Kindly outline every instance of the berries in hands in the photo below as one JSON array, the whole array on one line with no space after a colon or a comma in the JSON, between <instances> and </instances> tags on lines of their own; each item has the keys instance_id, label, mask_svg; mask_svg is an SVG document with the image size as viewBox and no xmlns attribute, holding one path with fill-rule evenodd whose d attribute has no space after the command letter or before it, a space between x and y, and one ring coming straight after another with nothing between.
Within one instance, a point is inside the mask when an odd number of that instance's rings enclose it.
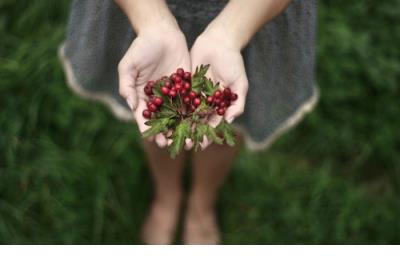
<instances>
[{"instance_id":1,"label":"berries in hands","mask_svg":"<svg viewBox=\"0 0 400 267\"><path fill-rule=\"evenodd\" d=\"M169 147L171 157L175 157L182 149L184 141L188 138L192 139L196 151L199 146L203 136L207 136L213 143L221 144L224 142L230 145L234 145L235 141L233 131L228 123L224 120L215 128L208 125L208 121L213 114L224 116L231 103L238 99L238 95L232 92L230 87L219 88L218 84L209 79L205 75L210 65L204 66L202 65L193 75L189 72L185 72L183 68L179 68L169 76L165 76L155 81L149 81L144 88L144 93L148 96L147 109L143 110L142 115L147 120L145 124L151 127L143 133L143 137L149 137L161 133L173 132L167 137L172 139L172 143Z\"/></svg>"},{"instance_id":2,"label":"berries in hands","mask_svg":"<svg viewBox=\"0 0 400 267\"><path fill-rule=\"evenodd\" d=\"M237 100L238 96L237 94L232 92L231 88L227 87L221 89L217 89L210 95L198 94L193 90L191 90L192 74L179 67L175 72L168 77L166 76L161 78L156 81L148 81L144 89L145 94L152 100L147 103L147 112L143 112L143 116L148 119L151 118L151 113L157 112L164 103L163 97L159 96L155 96L154 91L156 85L163 82L162 86L158 87L159 93L163 96L168 97L171 99L175 99L179 93L181 97L182 103L186 105L186 110L193 112L201 105L201 100L204 99L204 101L208 106L213 108L215 113L221 116L225 114L226 110L231 104L233 102ZM150 117L148 113L148 112L150 112Z\"/></svg>"}]
</instances>

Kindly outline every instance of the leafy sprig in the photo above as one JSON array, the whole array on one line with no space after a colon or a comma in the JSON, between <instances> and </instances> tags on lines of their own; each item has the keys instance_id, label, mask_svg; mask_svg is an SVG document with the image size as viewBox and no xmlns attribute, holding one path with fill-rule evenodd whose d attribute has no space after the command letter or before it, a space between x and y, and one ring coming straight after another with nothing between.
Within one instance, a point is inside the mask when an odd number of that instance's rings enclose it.
<instances>
[{"instance_id":1,"label":"leafy sprig","mask_svg":"<svg viewBox=\"0 0 400 267\"><path fill-rule=\"evenodd\" d=\"M182 103L182 98L179 96L173 100L162 95L160 89L165 84L165 79L161 79L155 83L153 89L154 95L164 98L164 103L160 110L155 117L147 121L146 124L151 127L143 133L144 138L154 136L160 133L165 134L171 129L173 134L169 137L172 141L169 150L171 157L174 158L181 152L185 144L186 139L190 138L193 142L195 151L198 151L202 142L204 141L204 137L218 145L226 144L230 146L235 146L235 134L231 125L224 120L216 127L214 128L208 124L209 117L216 114L212 106L206 104L205 99L208 96L212 96L216 90L220 87L219 82L215 83L210 79L205 77L210 65L202 65L196 68L191 81L191 90L199 95L203 95L200 105L193 111L188 110Z\"/></svg>"}]
</instances>

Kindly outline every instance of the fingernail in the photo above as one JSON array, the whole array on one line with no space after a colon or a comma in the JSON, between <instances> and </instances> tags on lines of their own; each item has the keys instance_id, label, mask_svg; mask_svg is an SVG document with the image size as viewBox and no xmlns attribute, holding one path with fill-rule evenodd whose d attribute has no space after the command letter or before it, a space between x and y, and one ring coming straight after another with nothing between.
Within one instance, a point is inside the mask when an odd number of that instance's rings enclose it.
<instances>
[{"instance_id":1,"label":"fingernail","mask_svg":"<svg viewBox=\"0 0 400 267\"><path fill-rule=\"evenodd\" d=\"M234 119L234 117L231 117L225 120L229 123L232 123Z\"/></svg>"},{"instance_id":2,"label":"fingernail","mask_svg":"<svg viewBox=\"0 0 400 267\"><path fill-rule=\"evenodd\" d=\"M129 98L127 101L127 103L131 110L133 110L133 104Z\"/></svg>"}]
</instances>

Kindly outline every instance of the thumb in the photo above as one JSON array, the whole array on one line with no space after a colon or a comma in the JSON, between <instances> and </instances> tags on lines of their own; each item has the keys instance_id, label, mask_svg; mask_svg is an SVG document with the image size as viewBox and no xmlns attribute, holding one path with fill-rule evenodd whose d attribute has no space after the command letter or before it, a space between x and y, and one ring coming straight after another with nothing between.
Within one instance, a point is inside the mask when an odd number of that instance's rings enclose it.
<instances>
[{"instance_id":1,"label":"thumb","mask_svg":"<svg viewBox=\"0 0 400 267\"><path fill-rule=\"evenodd\" d=\"M238 94L238 99L235 101L233 103L226 111L225 115L225 119L228 123L232 123L233 120L244 112L245 106L246 97L248 89L248 82L247 77L242 78L244 79L240 79L230 86L233 92Z\"/></svg>"},{"instance_id":2,"label":"thumb","mask_svg":"<svg viewBox=\"0 0 400 267\"><path fill-rule=\"evenodd\" d=\"M136 81L137 73L136 69L125 68L124 64L119 63L121 64L118 66L119 82L119 93L126 101L131 110L134 111L137 107L138 104L137 93L135 89L135 85Z\"/></svg>"}]
</instances>

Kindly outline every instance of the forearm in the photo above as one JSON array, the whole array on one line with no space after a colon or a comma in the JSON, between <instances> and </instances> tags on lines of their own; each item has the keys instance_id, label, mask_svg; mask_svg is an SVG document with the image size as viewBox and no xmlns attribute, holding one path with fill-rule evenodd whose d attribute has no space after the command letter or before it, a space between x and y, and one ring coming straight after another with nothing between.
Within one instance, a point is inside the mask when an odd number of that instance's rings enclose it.
<instances>
[{"instance_id":1,"label":"forearm","mask_svg":"<svg viewBox=\"0 0 400 267\"><path fill-rule=\"evenodd\" d=\"M161 23L165 23L173 27L178 27L177 23L174 17L170 11L165 1L166 0L114 0L120 7L128 17L136 33L138 34L145 29L149 27L155 26Z\"/></svg>"},{"instance_id":2,"label":"forearm","mask_svg":"<svg viewBox=\"0 0 400 267\"><path fill-rule=\"evenodd\" d=\"M233 45L241 49L246 46L255 33L265 24L283 11L292 0L230 0L224 9L214 20L208 27L223 33L224 37L229 39Z\"/></svg>"}]
</instances>

